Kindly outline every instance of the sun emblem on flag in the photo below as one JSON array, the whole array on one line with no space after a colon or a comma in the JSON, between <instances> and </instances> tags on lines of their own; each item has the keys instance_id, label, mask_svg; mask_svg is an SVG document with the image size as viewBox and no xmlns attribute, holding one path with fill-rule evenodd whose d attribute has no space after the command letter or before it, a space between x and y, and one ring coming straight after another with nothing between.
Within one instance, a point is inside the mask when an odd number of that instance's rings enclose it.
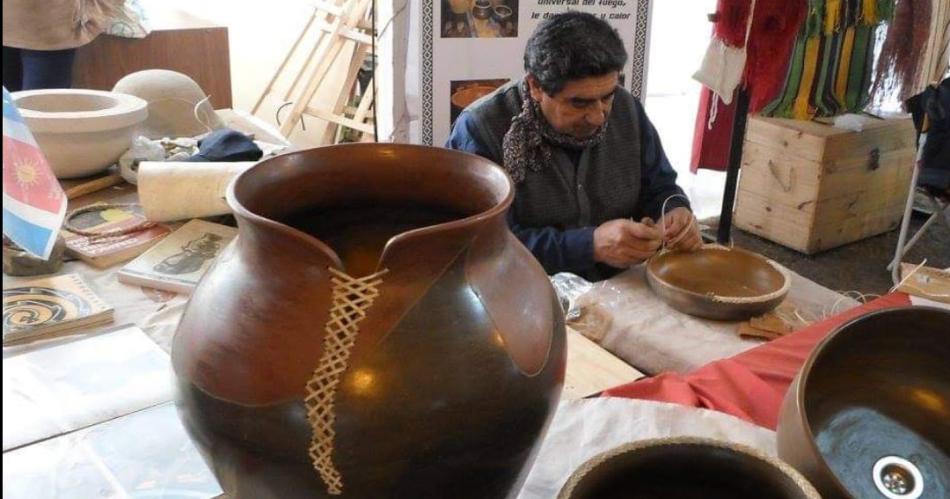
<instances>
[{"instance_id":1,"label":"sun emblem on flag","mask_svg":"<svg viewBox=\"0 0 950 499\"><path fill-rule=\"evenodd\" d=\"M30 159L25 159L16 162L14 166L16 182L23 188L31 187L37 183L39 179L39 173L38 166L34 160Z\"/></svg>"}]
</instances>

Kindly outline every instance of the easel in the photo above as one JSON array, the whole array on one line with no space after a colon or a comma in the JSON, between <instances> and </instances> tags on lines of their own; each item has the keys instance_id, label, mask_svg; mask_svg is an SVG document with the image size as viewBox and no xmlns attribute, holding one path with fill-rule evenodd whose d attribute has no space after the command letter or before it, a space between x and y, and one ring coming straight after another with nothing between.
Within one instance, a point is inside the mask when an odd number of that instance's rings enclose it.
<instances>
[{"instance_id":1,"label":"easel","mask_svg":"<svg viewBox=\"0 0 950 499\"><path fill-rule=\"evenodd\" d=\"M356 91L357 76L364 61L372 52L374 27L367 20L373 0L317 0L310 18L270 80L252 109L252 114L257 114L268 95L274 97L282 103L278 110L291 105L288 117L280 125L280 132L288 137L305 116L325 120L329 125L320 138L321 143L331 144L337 141L338 129L340 125L359 131L362 140L375 139L374 114L374 86L371 80L356 107L348 106L348 100ZM317 108L313 104L314 97L327 83L327 76L332 66L343 57L349 62L344 84L331 110ZM276 88L276 82L290 70L288 64L293 57L299 54L303 40L315 34L316 38L307 52L301 69L293 77L292 83L282 92Z\"/></svg>"}]
</instances>

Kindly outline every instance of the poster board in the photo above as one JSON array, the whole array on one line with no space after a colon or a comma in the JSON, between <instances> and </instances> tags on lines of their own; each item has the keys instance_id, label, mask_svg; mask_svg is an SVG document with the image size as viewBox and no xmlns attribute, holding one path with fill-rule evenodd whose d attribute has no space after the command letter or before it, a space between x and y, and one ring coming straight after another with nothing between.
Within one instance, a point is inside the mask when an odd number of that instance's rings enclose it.
<instances>
[{"instance_id":1,"label":"poster board","mask_svg":"<svg viewBox=\"0 0 950 499\"><path fill-rule=\"evenodd\" d=\"M645 95L651 0L413 0L409 29L408 57L406 63L406 98L410 142L438 146L445 144L451 130L451 125L464 106L500 85L523 76L523 54L528 38L540 22L551 15L572 10L588 12L602 17L618 30L628 53L628 61L621 74L621 84L640 100Z\"/></svg>"}]
</instances>

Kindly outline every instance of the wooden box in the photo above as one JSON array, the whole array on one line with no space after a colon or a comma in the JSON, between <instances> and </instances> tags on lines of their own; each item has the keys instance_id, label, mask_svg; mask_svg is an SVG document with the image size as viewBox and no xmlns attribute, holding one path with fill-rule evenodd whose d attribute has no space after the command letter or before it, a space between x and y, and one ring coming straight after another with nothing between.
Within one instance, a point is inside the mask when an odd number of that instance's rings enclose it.
<instances>
[{"instance_id":1,"label":"wooden box","mask_svg":"<svg viewBox=\"0 0 950 499\"><path fill-rule=\"evenodd\" d=\"M810 254L859 240L888 231L898 226L901 220L913 169L916 135L911 119L876 120L865 125L860 133L815 122L759 117L750 117L745 138L734 224L741 229L802 252Z\"/></svg>"}]
</instances>

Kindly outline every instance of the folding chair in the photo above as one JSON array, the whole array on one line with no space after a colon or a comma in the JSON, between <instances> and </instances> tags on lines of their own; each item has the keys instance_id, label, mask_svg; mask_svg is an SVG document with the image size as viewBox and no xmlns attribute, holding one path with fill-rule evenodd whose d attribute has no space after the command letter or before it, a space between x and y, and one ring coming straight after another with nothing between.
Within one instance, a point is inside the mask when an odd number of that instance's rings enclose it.
<instances>
[{"instance_id":1,"label":"folding chair","mask_svg":"<svg viewBox=\"0 0 950 499\"><path fill-rule=\"evenodd\" d=\"M918 188L917 184L922 164L921 158L927 138L927 133L922 133L920 137L918 152L910 185L910 189L901 226L897 245L894 257L887 269L891 271L893 281L896 286L901 281L900 270L900 264L904 256L913 246L930 226L940 220L950 229L950 193L945 192L941 193L924 188ZM915 194L920 194L926 204L931 204L932 214L909 240L907 238L916 196Z\"/></svg>"}]
</instances>

